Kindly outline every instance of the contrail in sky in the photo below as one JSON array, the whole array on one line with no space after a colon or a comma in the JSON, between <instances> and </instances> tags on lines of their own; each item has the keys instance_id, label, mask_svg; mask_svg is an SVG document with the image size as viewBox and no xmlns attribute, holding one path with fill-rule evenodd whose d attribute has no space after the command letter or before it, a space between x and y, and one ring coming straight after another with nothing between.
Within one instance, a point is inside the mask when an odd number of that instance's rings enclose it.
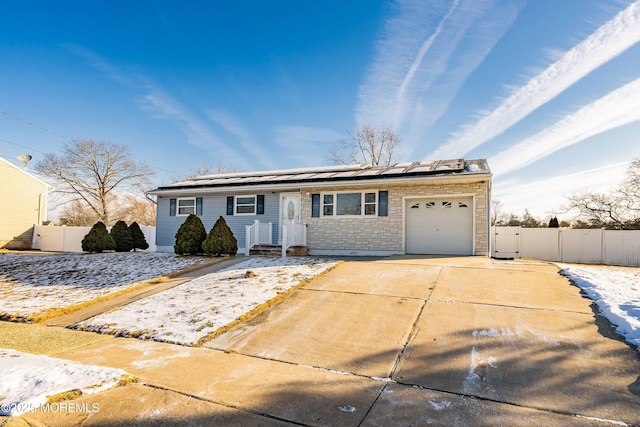
<instances>
[{"instance_id":1,"label":"contrail in sky","mask_svg":"<svg viewBox=\"0 0 640 427\"><path fill-rule=\"evenodd\" d=\"M428 158L446 158L462 156L487 141L499 135L542 105L553 99L565 90L600 66L611 60L640 41L640 1L636 1L581 42L568 51L556 62L536 76L510 96L502 101L498 107L473 124L465 126L462 131L454 135L443 145L430 154Z\"/></svg>"},{"instance_id":2,"label":"contrail in sky","mask_svg":"<svg viewBox=\"0 0 640 427\"><path fill-rule=\"evenodd\" d=\"M580 142L588 138L606 131L640 120L640 78L614 91L571 114L539 133L488 159L494 176L501 175L533 163L561 149Z\"/></svg>"}]
</instances>

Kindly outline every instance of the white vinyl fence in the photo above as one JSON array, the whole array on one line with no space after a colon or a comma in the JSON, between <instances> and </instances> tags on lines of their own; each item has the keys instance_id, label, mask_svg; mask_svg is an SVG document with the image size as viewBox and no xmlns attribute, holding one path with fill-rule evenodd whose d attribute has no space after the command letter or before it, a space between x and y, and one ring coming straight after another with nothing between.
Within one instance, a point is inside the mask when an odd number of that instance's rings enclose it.
<instances>
[{"instance_id":1,"label":"white vinyl fence","mask_svg":"<svg viewBox=\"0 0 640 427\"><path fill-rule=\"evenodd\" d=\"M65 252L82 252L81 242L85 235L90 231L91 227L57 226L45 225L47 226L34 225L32 248L44 251ZM156 228L153 226L140 226L141 229L149 246L148 252L156 252ZM111 226L106 228L110 230Z\"/></svg>"},{"instance_id":2,"label":"white vinyl fence","mask_svg":"<svg viewBox=\"0 0 640 427\"><path fill-rule=\"evenodd\" d=\"M549 261L630 266L640 266L640 230L571 229L551 228L492 227L492 256L496 258L530 258Z\"/></svg>"}]
</instances>

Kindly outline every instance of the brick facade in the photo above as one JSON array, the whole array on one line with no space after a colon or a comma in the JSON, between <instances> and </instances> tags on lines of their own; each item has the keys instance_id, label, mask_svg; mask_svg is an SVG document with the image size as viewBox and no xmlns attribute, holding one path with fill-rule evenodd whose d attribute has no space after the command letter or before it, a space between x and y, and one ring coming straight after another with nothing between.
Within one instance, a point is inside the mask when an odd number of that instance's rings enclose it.
<instances>
[{"instance_id":1,"label":"brick facade","mask_svg":"<svg viewBox=\"0 0 640 427\"><path fill-rule=\"evenodd\" d=\"M486 181L466 183L448 183L444 182L437 184L412 184L382 185L368 190L388 190L388 217L368 216L354 218L326 217L311 218L312 194L326 192L328 188L305 189L302 193L301 209L303 221L307 223L307 240L310 251L329 253L333 251L345 254L354 253L404 253L403 241L404 225L403 217L404 213L403 208L404 198L409 197L447 196L473 196L475 205L474 222L475 241L474 245L475 255L487 255L489 251L488 244L488 226L487 185ZM368 189L352 187L331 188L331 192L349 191L360 192Z\"/></svg>"}]
</instances>

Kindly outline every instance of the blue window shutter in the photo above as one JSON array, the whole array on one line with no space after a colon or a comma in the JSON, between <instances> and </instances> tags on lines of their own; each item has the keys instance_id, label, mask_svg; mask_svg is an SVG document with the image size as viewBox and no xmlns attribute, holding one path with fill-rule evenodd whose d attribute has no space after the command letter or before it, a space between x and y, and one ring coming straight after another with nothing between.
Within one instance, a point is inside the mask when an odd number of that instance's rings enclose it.
<instances>
[{"instance_id":1,"label":"blue window shutter","mask_svg":"<svg viewBox=\"0 0 640 427\"><path fill-rule=\"evenodd\" d=\"M257 214L261 215L264 214L264 195L257 195L257 203L256 210Z\"/></svg>"},{"instance_id":2,"label":"blue window shutter","mask_svg":"<svg viewBox=\"0 0 640 427\"><path fill-rule=\"evenodd\" d=\"M170 200L170 209L169 216L176 216L176 200L177 199L173 198L171 199Z\"/></svg>"},{"instance_id":3,"label":"blue window shutter","mask_svg":"<svg viewBox=\"0 0 640 427\"><path fill-rule=\"evenodd\" d=\"M228 196L227 199L227 215L233 215L234 213L234 197L232 196Z\"/></svg>"},{"instance_id":4,"label":"blue window shutter","mask_svg":"<svg viewBox=\"0 0 640 427\"><path fill-rule=\"evenodd\" d=\"M196 215L198 216L202 216L203 212L203 199L201 198L196 198Z\"/></svg>"},{"instance_id":5,"label":"blue window shutter","mask_svg":"<svg viewBox=\"0 0 640 427\"><path fill-rule=\"evenodd\" d=\"M378 196L378 216L388 216L388 191L379 191Z\"/></svg>"},{"instance_id":6,"label":"blue window shutter","mask_svg":"<svg viewBox=\"0 0 640 427\"><path fill-rule=\"evenodd\" d=\"M320 194L312 194L312 203L311 216L314 217L319 217L320 215Z\"/></svg>"}]
</instances>

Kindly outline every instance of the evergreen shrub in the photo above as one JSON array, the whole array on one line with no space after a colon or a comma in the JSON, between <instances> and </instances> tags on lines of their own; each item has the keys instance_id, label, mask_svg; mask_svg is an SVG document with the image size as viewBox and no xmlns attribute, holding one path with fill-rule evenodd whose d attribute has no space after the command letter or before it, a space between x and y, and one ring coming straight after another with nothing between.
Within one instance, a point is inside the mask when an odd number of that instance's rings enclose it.
<instances>
[{"instance_id":1,"label":"evergreen shrub","mask_svg":"<svg viewBox=\"0 0 640 427\"><path fill-rule=\"evenodd\" d=\"M81 243L83 252L95 252L99 253L108 250L115 250L116 246L115 242L107 230L105 224L99 220L91 229L87 235L83 238Z\"/></svg>"},{"instance_id":2,"label":"evergreen shrub","mask_svg":"<svg viewBox=\"0 0 640 427\"><path fill-rule=\"evenodd\" d=\"M130 252L134 247L134 242L129 228L123 220L118 220L114 225L109 233L113 239L115 243L115 252Z\"/></svg>"},{"instance_id":3,"label":"evergreen shrub","mask_svg":"<svg viewBox=\"0 0 640 427\"><path fill-rule=\"evenodd\" d=\"M133 249L145 250L149 248L149 244L147 242L143 232L137 222L133 222L129 227L130 232L133 240Z\"/></svg>"},{"instance_id":4,"label":"evergreen shrub","mask_svg":"<svg viewBox=\"0 0 640 427\"><path fill-rule=\"evenodd\" d=\"M208 235L200 218L193 214L190 214L179 228L175 236L174 252L179 255L190 254L194 255L203 252L202 247L202 243Z\"/></svg>"},{"instance_id":5,"label":"evergreen shrub","mask_svg":"<svg viewBox=\"0 0 640 427\"><path fill-rule=\"evenodd\" d=\"M204 252L209 255L219 256L225 254L232 255L236 255L237 251L238 251L237 240L228 226L224 218L220 216L207 236L202 245Z\"/></svg>"}]
</instances>

